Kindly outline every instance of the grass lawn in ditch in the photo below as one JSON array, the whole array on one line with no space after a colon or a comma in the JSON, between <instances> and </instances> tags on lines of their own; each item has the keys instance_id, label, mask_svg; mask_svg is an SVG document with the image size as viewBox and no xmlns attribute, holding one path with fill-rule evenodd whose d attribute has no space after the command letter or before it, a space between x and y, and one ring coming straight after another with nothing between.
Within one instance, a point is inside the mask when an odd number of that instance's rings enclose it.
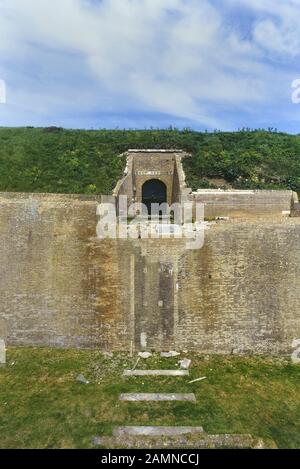
<instances>
[{"instance_id":1,"label":"grass lawn in ditch","mask_svg":"<svg viewBox=\"0 0 300 469\"><path fill-rule=\"evenodd\" d=\"M106 354L93 350L65 350L41 348L9 348L7 352L7 364L0 367L0 427L1 437L0 448L92 448L92 437L110 435L114 427L127 425L202 426L206 432L212 434L233 433L237 434L246 433L256 437L273 439L279 448L300 448L300 365L293 365L289 359L282 358L205 356L192 353L182 353L180 357L161 359L159 353L148 359L141 359L137 368L160 369L173 369L178 367L178 360L185 357L192 359L189 377L142 377L122 378L123 369L132 368L138 357L123 353ZM151 402L127 403L118 401L121 392L194 392L197 400L196 404L185 402ZM90 384L82 384L75 379L81 373L89 380ZM205 376L205 380L189 384L190 380Z\"/></svg>"}]
</instances>

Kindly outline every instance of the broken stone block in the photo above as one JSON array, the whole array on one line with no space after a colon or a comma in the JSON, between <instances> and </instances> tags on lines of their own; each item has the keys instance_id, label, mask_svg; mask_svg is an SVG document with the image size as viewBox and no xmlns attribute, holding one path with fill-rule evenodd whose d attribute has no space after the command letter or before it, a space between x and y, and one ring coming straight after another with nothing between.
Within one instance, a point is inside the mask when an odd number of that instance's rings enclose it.
<instances>
[{"instance_id":1,"label":"broken stone block","mask_svg":"<svg viewBox=\"0 0 300 469\"><path fill-rule=\"evenodd\" d=\"M76 379L76 381L80 382L84 384L89 384L89 381L85 378L83 374L79 374Z\"/></svg>"},{"instance_id":2,"label":"broken stone block","mask_svg":"<svg viewBox=\"0 0 300 469\"><path fill-rule=\"evenodd\" d=\"M292 343L292 347L295 349L291 356L292 362L292 363L297 364L299 364L300 362L300 339L295 339Z\"/></svg>"},{"instance_id":3,"label":"broken stone block","mask_svg":"<svg viewBox=\"0 0 300 469\"><path fill-rule=\"evenodd\" d=\"M138 355L140 357L146 359L151 357L152 355L152 353L150 352L139 352Z\"/></svg>"},{"instance_id":4,"label":"broken stone block","mask_svg":"<svg viewBox=\"0 0 300 469\"><path fill-rule=\"evenodd\" d=\"M143 332L144 333L141 333L140 339L141 347L143 348L147 347L147 334Z\"/></svg>"},{"instance_id":5,"label":"broken stone block","mask_svg":"<svg viewBox=\"0 0 300 469\"><path fill-rule=\"evenodd\" d=\"M102 438L98 436L96 436L92 438L92 445L94 446L98 446L102 444Z\"/></svg>"},{"instance_id":6,"label":"broken stone block","mask_svg":"<svg viewBox=\"0 0 300 469\"><path fill-rule=\"evenodd\" d=\"M175 351L172 351L168 352L161 352L160 356L163 358L168 358L175 357L179 355L180 355L180 353Z\"/></svg>"},{"instance_id":7,"label":"broken stone block","mask_svg":"<svg viewBox=\"0 0 300 469\"><path fill-rule=\"evenodd\" d=\"M5 364L6 362L6 350L5 341L2 339L0 339L0 364Z\"/></svg>"},{"instance_id":8,"label":"broken stone block","mask_svg":"<svg viewBox=\"0 0 300 469\"><path fill-rule=\"evenodd\" d=\"M191 361L190 359L184 358L184 359L179 361L179 362L181 369L188 369L190 367Z\"/></svg>"}]
</instances>

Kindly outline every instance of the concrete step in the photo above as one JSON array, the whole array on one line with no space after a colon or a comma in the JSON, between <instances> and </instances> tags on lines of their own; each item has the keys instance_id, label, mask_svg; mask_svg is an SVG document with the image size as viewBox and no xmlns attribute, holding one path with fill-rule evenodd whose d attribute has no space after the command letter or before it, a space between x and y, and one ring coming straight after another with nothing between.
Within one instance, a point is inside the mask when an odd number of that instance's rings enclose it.
<instances>
[{"instance_id":1,"label":"concrete step","mask_svg":"<svg viewBox=\"0 0 300 469\"><path fill-rule=\"evenodd\" d=\"M124 370L123 375L124 377L143 376L168 376L173 377L184 376L188 376L190 371L186 370L146 370L138 369L136 370Z\"/></svg>"},{"instance_id":2,"label":"concrete step","mask_svg":"<svg viewBox=\"0 0 300 469\"><path fill-rule=\"evenodd\" d=\"M197 399L193 393L124 393L119 395L119 399L122 401L129 401L133 402L146 401L187 401L195 403Z\"/></svg>"},{"instance_id":3,"label":"concrete step","mask_svg":"<svg viewBox=\"0 0 300 469\"><path fill-rule=\"evenodd\" d=\"M203 427L179 426L126 426L124 427L119 427L115 428L113 432L113 436L117 437L124 436L175 436L189 434L194 434L203 433Z\"/></svg>"}]
</instances>

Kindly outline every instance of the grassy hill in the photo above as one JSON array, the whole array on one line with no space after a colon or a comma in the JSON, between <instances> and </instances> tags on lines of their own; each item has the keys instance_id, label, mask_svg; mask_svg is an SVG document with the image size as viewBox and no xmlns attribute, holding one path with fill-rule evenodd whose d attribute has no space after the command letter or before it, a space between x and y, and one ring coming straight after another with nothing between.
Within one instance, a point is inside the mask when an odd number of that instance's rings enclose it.
<instances>
[{"instance_id":1,"label":"grassy hill","mask_svg":"<svg viewBox=\"0 0 300 469\"><path fill-rule=\"evenodd\" d=\"M253 131L201 133L189 130L179 131L175 129L163 130L88 130L66 130L52 127L47 129L37 128L0 128L0 191L76 193L110 193L116 182L122 173L125 161L117 156L129 148L179 148L189 152L194 156L184 161L188 185L194 189L200 187L231 186L235 188L269 188L276 189L287 188L300 192L300 135L292 135L276 132L259 130Z\"/></svg>"}]
</instances>

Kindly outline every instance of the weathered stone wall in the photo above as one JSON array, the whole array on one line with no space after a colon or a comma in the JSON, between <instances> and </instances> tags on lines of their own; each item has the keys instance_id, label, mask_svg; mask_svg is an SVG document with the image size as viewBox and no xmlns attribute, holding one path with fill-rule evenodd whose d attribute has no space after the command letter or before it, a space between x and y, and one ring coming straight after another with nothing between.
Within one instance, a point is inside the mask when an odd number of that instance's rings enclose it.
<instances>
[{"instance_id":1,"label":"weathered stone wall","mask_svg":"<svg viewBox=\"0 0 300 469\"><path fill-rule=\"evenodd\" d=\"M172 204L173 184L174 170L175 162L173 153L164 153L136 152L134 155L134 181L136 192L136 202L142 202L142 188L144 183L150 179L157 179L161 181L166 185L167 193L167 202L170 206Z\"/></svg>"},{"instance_id":2,"label":"weathered stone wall","mask_svg":"<svg viewBox=\"0 0 300 469\"><path fill-rule=\"evenodd\" d=\"M0 333L7 336L8 343L24 345L48 345L70 347L79 347L124 348L128 342L127 331L127 307L123 300L123 296L127 289L127 278L126 271L129 257L126 253L126 247L109 240L105 241L99 247L98 240L94 239L96 232L96 214L97 200L89 197L54 195L0 194L0 314L2 329Z\"/></svg>"},{"instance_id":3,"label":"weathered stone wall","mask_svg":"<svg viewBox=\"0 0 300 469\"><path fill-rule=\"evenodd\" d=\"M128 158L124 177L117 184L113 193L117 199L120 195L128 195L128 206L133 202L142 203L142 189L145 182L156 178L165 184L167 193L167 203L170 205L181 200L182 192L186 189L181 161L182 158L186 156L186 153L180 150L127 150L129 151L119 156Z\"/></svg>"},{"instance_id":4,"label":"weathered stone wall","mask_svg":"<svg viewBox=\"0 0 300 469\"><path fill-rule=\"evenodd\" d=\"M300 219L230 221L213 224L205 233L204 248L197 250L185 250L186 243L183 239L99 240L95 238L97 198L89 197L54 195L0 194L0 337L7 339L8 344L72 347L98 347L102 349L129 350L131 345L138 349L190 349L206 353L249 353L290 354L292 340L300 337Z\"/></svg>"},{"instance_id":5,"label":"weathered stone wall","mask_svg":"<svg viewBox=\"0 0 300 469\"><path fill-rule=\"evenodd\" d=\"M282 222L251 221L226 223L219 223L206 232L204 245L202 249L194 251L186 251L179 264L179 318L176 336L186 347L208 352L212 351L224 353L259 353L272 354L289 353L293 339L300 338L300 220L288 219Z\"/></svg>"},{"instance_id":6,"label":"weathered stone wall","mask_svg":"<svg viewBox=\"0 0 300 469\"><path fill-rule=\"evenodd\" d=\"M190 199L204 204L205 216L207 217L228 216L236 218L242 218L251 216L258 217L272 216L280 215L284 212L291 211L293 200L293 192L288 190L229 190L225 191L221 190L199 190L190 194Z\"/></svg>"}]
</instances>

